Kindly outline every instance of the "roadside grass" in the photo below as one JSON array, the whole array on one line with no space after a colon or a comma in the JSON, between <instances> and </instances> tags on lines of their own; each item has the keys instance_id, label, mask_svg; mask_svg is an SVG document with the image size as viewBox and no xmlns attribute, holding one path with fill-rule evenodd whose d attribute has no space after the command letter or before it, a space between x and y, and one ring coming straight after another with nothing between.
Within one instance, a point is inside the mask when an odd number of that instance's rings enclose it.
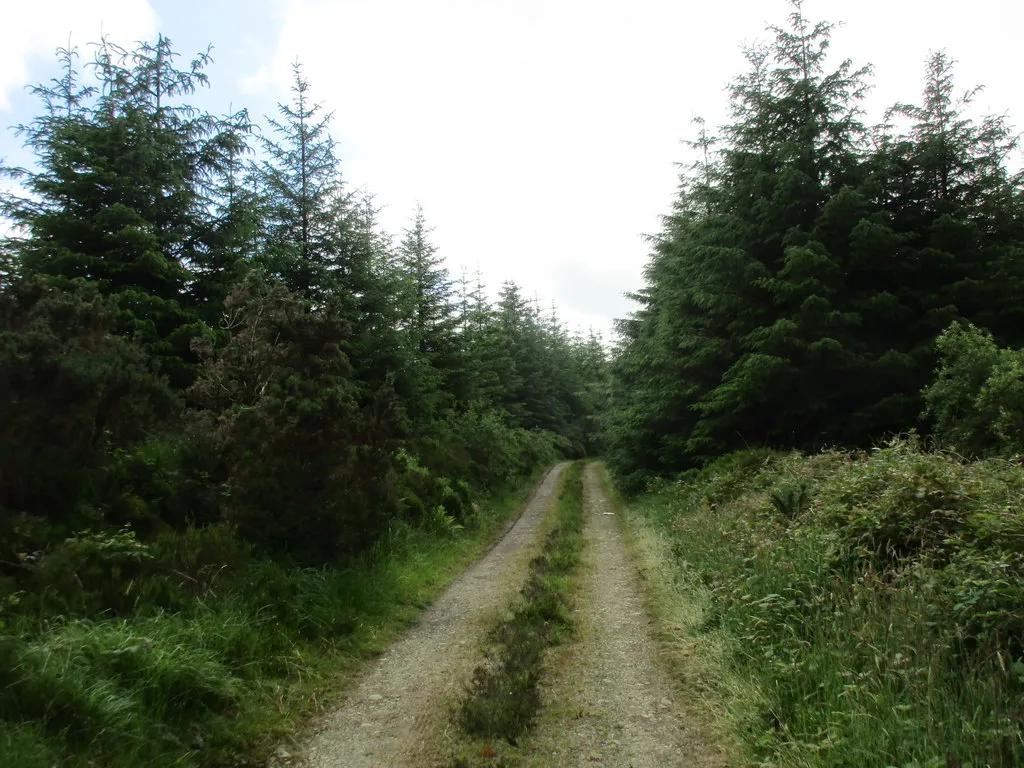
<instances>
[{"instance_id":1,"label":"roadside grass","mask_svg":"<svg viewBox=\"0 0 1024 768\"><path fill-rule=\"evenodd\" d=\"M637 567L661 655L681 692L680 701L685 702L691 722L698 725L702 740L711 751L722 750L728 760L740 755L742 747L737 737L760 710L758 688L732 671L730 663L740 645L724 628L710 628L704 625L712 602L711 591L682 568L663 518L667 511L659 496L647 496L630 502L619 493L606 467L602 463L600 475L601 482L619 518L626 543Z\"/></svg>"},{"instance_id":2,"label":"roadside grass","mask_svg":"<svg viewBox=\"0 0 1024 768\"><path fill-rule=\"evenodd\" d=\"M526 584L508 613L491 631L486 661L475 671L471 687L458 709L456 720L465 737L457 747L453 764L462 768L482 763L493 766L505 764L509 750L532 725L541 704L538 686L544 670L544 656L547 649L562 642L572 631L569 600L573 576L580 559L583 517L582 490L582 462L574 462L563 473L550 529L544 539L539 553L531 562Z\"/></svg>"},{"instance_id":3,"label":"roadside grass","mask_svg":"<svg viewBox=\"0 0 1024 768\"><path fill-rule=\"evenodd\" d=\"M969 462L951 454L926 449L915 439L900 439L867 454L830 451L810 457L761 451L734 454L675 483L665 483L628 505L627 519L642 549L650 552L652 593L687 662L678 667L721 713L753 762L778 766L960 768L1024 764L1024 517L1024 470L1007 461Z\"/></svg>"},{"instance_id":4,"label":"roadside grass","mask_svg":"<svg viewBox=\"0 0 1024 768\"><path fill-rule=\"evenodd\" d=\"M342 568L303 569L253 557L223 584L211 578L196 595L170 608L152 608L123 617L87 619L0 611L0 765L22 768L90 767L263 765L274 748L298 729L310 713L329 705L364 660L380 652L466 565L482 553L519 509L534 483L524 483L484 507L463 529L432 532L411 527L398 529L375 552ZM154 595L178 592L162 582L136 584L147 605L159 604Z\"/></svg>"}]
</instances>

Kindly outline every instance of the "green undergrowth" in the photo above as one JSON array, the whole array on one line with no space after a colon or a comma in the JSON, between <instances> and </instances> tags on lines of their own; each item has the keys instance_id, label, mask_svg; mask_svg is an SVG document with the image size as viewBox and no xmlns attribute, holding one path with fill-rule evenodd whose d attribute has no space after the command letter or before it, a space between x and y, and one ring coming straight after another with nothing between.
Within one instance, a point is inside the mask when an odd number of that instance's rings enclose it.
<instances>
[{"instance_id":1,"label":"green undergrowth","mask_svg":"<svg viewBox=\"0 0 1024 768\"><path fill-rule=\"evenodd\" d=\"M831 451L812 456L755 451L728 455L700 472L689 472L677 482L660 484L627 506L633 534L651 539L659 563L649 575L668 628L693 663L684 674L697 679L712 709L717 706L756 763L784 766L981 768L1024 764L1024 513L1024 469L1006 460L968 461L954 454L928 449L914 438L896 440L867 454Z\"/></svg>"},{"instance_id":2,"label":"green undergrowth","mask_svg":"<svg viewBox=\"0 0 1024 768\"><path fill-rule=\"evenodd\" d=\"M300 725L304 716L325 704L363 660L381 651L459 571L494 539L521 505L532 484L525 482L477 510L462 526L430 529L398 525L374 551L341 567L299 568L252 555L224 525L170 535L145 546L129 535L83 537L66 548L70 559L77 549L106 548L110 579L134 605L134 610L88 618L52 614L54 600L77 600L74 583L53 586L51 595L13 595L0 609L0 765L21 768L261 765L271 749ZM148 557L168 564L164 576L131 581L132 568ZM104 574L88 574L90 584L102 584Z\"/></svg>"},{"instance_id":3,"label":"green undergrowth","mask_svg":"<svg viewBox=\"0 0 1024 768\"><path fill-rule=\"evenodd\" d=\"M566 469L555 506L553 524L542 545L540 553L532 560L526 584L508 614L491 631L488 658L475 672L471 688L458 711L458 722L465 734L475 741L463 752L491 758L496 756L494 741L499 740L513 746L530 727L541 704L538 687L543 668L543 656L547 649L561 642L572 629L568 600L572 576L580 558L582 522L582 462L575 462ZM459 757L454 764L461 766L472 765L472 757Z\"/></svg>"}]
</instances>

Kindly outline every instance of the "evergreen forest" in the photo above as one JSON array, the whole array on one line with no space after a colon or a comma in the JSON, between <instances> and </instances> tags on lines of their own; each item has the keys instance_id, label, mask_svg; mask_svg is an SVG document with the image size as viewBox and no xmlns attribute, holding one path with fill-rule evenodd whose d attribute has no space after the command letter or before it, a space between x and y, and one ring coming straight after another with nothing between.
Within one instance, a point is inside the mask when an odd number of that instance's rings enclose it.
<instances>
[{"instance_id":1,"label":"evergreen forest","mask_svg":"<svg viewBox=\"0 0 1024 768\"><path fill-rule=\"evenodd\" d=\"M577 336L509 281L492 297L481 275L451 274L434 244L426 213L416 208L401 233L384 232L372 194L347 186L327 111L296 64L290 98L260 129L245 110L213 115L188 104L197 89L208 88L209 52L184 59L165 36L128 50L109 42L58 52L56 77L34 88L39 114L16 130L35 157L32 167L3 167L11 186L0 202L10 229L0 244L0 748L16 764L155 764L192 754L214 763L281 729L279 680L315 679L317 659L358 657L436 592L436 574L480 548L524 483L554 459L597 453L596 402L604 395L605 349L598 335Z\"/></svg>"},{"instance_id":2,"label":"evergreen forest","mask_svg":"<svg viewBox=\"0 0 1024 768\"><path fill-rule=\"evenodd\" d=\"M653 242L643 288L634 295L640 309L619 324L621 338L615 361L615 414L608 427L611 461L630 487L641 487L645 477L678 473L735 450L753 446L815 450L825 446L868 447L880 438L912 429L951 436L968 422L977 422L966 402L973 392L952 393L948 385L932 384L941 349L949 367L973 366L971 384L978 395L984 379L982 361L968 362L969 349L984 348L978 333L1002 348L1024 345L1024 250L1024 189L1017 135L1002 115L975 116L971 101L979 89L965 91L955 82L954 61L946 51L933 52L924 68L921 98L889 107L879 125L867 125L862 102L871 84L870 67L828 60L831 24L810 22L797 3L790 24L770 30L774 41L745 50L749 68L729 85L731 123L714 130L698 120L696 136L689 144L695 162L681 175L678 199ZM1004 426L973 424L977 433L962 448L1011 451L1024 438L1009 412ZM943 332L956 336L943 347L935 342Z\"/></svg>"},{"instance_id":3,"label":"evergreen forest","mask_svg":"<svg viewBox=\"0 0 1024 768\"><path fill-rule=\"evenodd\" d=\"M705 708L735 765L954 768L1024 765L1024 173L1019 136L1006 115L978 111L979 87L958 82L953 51L936 50L922 64L920 93L870 116L871 66L830 55L836 23L812 21L810 0L787 0L785 18L744 51L747 68L730 81L725 125L695 121L671 209L654 235L633 313L617 321L614 342L575 332L512 281L490 290L481 274L453 273L434 242L428 212L417 206L400 232L386 231L374 194L348 185L329 110L295 63L290 99L264 120L239 109L213 115L189 103L208 82L209 51L185 58L165 36L127 49L110 42L58 50L52 81L32 87L38 115L15 129L34 159L26 168L2 163L0 260L0 759L24 768L263 765L278 743L328 702L332 681L379 653L458 572L501 534L541 472L559 460L602 456L624 530L643 571L663 654L695 709ZM556 598L526 594L564 619L589 498L577 466L559 504L574 515ZM520 677L537 688L550 621L530 606L511 650L534 653Z\"/></svg>"},{"instance_id":4,"label":"evergreen forest","mask_svg":"<svg viewBox=\"0 0 1024 768\"><path fill-rule=\"evenodd\" d=\"M957 83L953 55L938 49L923 64L920 97L894 104L870 122L864 103L873 83L871 67L828 55L835 24L810 20L811 2L791 0L787 20L768 29L768 42L745 48L747 68L728 85L729 121L714 128L697 119L673 208L654 237L635 312L619 322L605 430L608 464L631 501L627 511L648 550L670 636L688 649L678 675L725 720L749 764L791 766L1007 766L1024 764L1024 513L1024 190L1019 137L1004 115L978 113L978 88Z\"/></svg>"}]
</instances>

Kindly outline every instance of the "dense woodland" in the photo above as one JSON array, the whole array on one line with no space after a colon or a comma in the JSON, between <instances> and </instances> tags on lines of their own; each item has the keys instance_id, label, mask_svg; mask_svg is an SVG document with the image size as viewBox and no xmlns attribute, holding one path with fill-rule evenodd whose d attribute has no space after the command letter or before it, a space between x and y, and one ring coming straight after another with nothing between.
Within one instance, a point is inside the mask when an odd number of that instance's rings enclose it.
<instances>
[{"instance_id":1,"label":"dense woodland","mask_svg":"<svg viewBox=\"0 0 1024 768\"><path fill-rule=\"evenodd\" d=\"M575 338L510 282L491 303L479 276L452 278L434 244L423 210L412 211L407 228L394 239L379 228L372 196L346 187L326 113L296 65L292 98L261 132L244 112L217 117L188 106L187 96L206 83L204 54L182 68L167 38L129 51L102 42L82 76L75 51L60 51L61 76L35 90L42 108L38 118L18 129L36 157L36 168L6 169L24 191L4 198L4 213L18 228L4 243L0 366L0 557L12 578L23 578L27 557L81 530L128 526L140 536L225 521L260 548L308 562L327 562L371 546L396 517L416 521L442 510L458 522L469 512L472 494L518 477L558 450L574 456L594 451L593 399L604 354L598 337Z\"/></svg>"},{"instance_id":2,"label":"dense woodland","mask_svg":"<svg viewBox=\"0 0 1024 768\"><path fill-rule=\"evenodd\" d=\"M439 576L494 533L495 513L515 487L558 457L597 452L596 405L605 394L605 349L599 336L578 337L513 283L504 283L493 301L480 275L452 275L434 244L426 214L418 208L398 235L382 230L373 196L347 186L326 111L296 64L291 99L261 127L244 111L216 116L189 105L189 97L207 85L208 53L183 62L167 38L128 50L105 40L87 51L59 50L57 77L33 89L40 106L37 118L17 128L35 159L28 168L2 167L12 189L0 199L9 234L0 243L0 758L5 765L181 764L242 761L247 749L281 729L283 701L334 665L371 650L442 582ZM287 712L308 707L297 693Z\"/></svg>"},{"instance_id":3,"label":"dense woodland","mask_svg":"<svg viewBox=\"0 0 1024 768\"><path fill-rule=\"evenodd\" d=\"M669 585L670 634L687 650L680 677L699 681L694 697L710 696L753 764L788 766L1007 766L1024 764L1024 514L1024 184L1017 135L1002 115L977 115L972 102L979 91L956 85L952 56L939 50L926 60L921 98L894 105L872 126L862 108L872 71L827 57L833 24L809 22L803 1L792 0L788 23L771 29L772 41L746 50L749 69L730 84L731 122L714 130L700 122L675 205L653 243L637 311L620 323L606 436L609 460L624 489L638 494L633 518L659 545L655 582Z\"/></svg>"},{"instance_id":4,"label":"dense woodland","mask_svg":"<svg viewBox=\"0 0 1024 768\"><path fill-rule=\"evenodd\" d=\"M631 488L642 488L645 478L682 471L734 450L755 446L811 450L831 445L866 447L885 436L915 428L961 438L966 399L986 390L989 410L1007 422L994 432L975 418L976 435L961 446L966 450L1021 447L1020 367L1002 369L999 398L984 387L983 352L965 340L990 335L996 346L1024 345L1024 191L1017 137L1003 115L976 116L971 103L978 89L965 91L955 83L953 58L939 50L925 64L921 99L891 106L880 125L868 124L861 104L871 84L871 68L827 59L832 24L809 22L798 2L789 24L771 29L773 41L746 49L749 68L729 85L731 122L715 129L698 121L696 138L689 143L695 161L681 176L679 196L653 246L644 287L635 296L641 308L618 326L622 337L615 361L614 417L609 425L612 464ZM929 392L940 351L947 355L944 370L973 365L967 391L940 383ZM1016 400L997 403L1012 387ZM947 343L939 350L935 340L945 332Z\"/></svg>"},{"instance_id":5,"label":"dense woodland","mask_svg":"<svg viewBox=\"0 0 1024 768\"><path fill-rule=\"evenodd\" d=\"M604 454L621 489L642 496L636 516L668 542L664 581L704 600L695 634L732 633L724 672L760 684L737 721L757 760L782 765L1010 765L1024 759L1018 696L1024 695L1024 531L1020 513L1024 473L1024 185L1017 135L1004 116L975 114L973 91L956 84L952 55L938 50L925 62L921 98L894 105L874 125L862 109L872 70L827 57L833 24L809 22L801 0L790 0L792 13L767 43L746 49L748 69L730 83L730 122L714 128L698 121L674 207L654 237L636 312L621 321L610 361L599 336L578 337L510 282L492 299L480 275L450 274L419 208L400 234L383 230L373 195L347 186L327 112L296 65L291 99L261 126L246 111L212 115L187 103L207 82L208 53L184 63L165 37L125 50L109 42L59 53L55 79L34 89L40 114L18 130L35 159L29 168L2 167L11 188L0 199L9 234L0 241L0 756L19 766L226 765L265 758L260 741L322 692L315 682L368 653L428 598L439 574L501 527L487 505L556 458Z\"/></svg>"}]
</instances>

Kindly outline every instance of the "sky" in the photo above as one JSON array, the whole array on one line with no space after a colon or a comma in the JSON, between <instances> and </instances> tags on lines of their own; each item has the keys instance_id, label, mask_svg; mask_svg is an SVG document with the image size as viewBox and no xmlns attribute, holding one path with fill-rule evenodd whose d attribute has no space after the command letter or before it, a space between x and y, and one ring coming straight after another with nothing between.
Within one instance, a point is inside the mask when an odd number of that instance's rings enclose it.
<instances>
[{"instance_id":1,"label":"sky","mask_svg":"<svg viewBox=\"0 0 1024 768\"><path fill-rule=\"evenodd\" d=\"M30 120L38 106L24 87L56 75L53 50L70 42L83 48L102 34L125 45L164 33L185 56L213 45L210 88L190 101L217 114L245 106L259 119L289 97L291 63L301 60L314 97L335 114L332 129L347 182L376 194L385 227L398 234L419 202L433 228L433 240L454 274L479 269L491 289L510 279L547 306L553 301L569 327L610 333L614 319L632 311L626 293L640 288L648 251L643 235L656 233L675 195L680 162L688 159L682 140L692 137L694 116L718 126L727 116L726 84L744 69L742 45L770 39L768 24L783 24L790 6L783 0L235 0L0 0L4 23L0 32L0 129ZM865 104L871 123L893 102L918 100L929 52L944 49L957 61L958 87L986 86L975 102L979 114L1008 113L1011 123L1024 123L1018 36L1024 25L1024 3L1019 0L806 0L805 13L812 19L844 23L833 35L832 63L872 64L874 87ZM0 157L13 164L30 162L13 131L0 130Z\"/></svg>"}]
</instances>

